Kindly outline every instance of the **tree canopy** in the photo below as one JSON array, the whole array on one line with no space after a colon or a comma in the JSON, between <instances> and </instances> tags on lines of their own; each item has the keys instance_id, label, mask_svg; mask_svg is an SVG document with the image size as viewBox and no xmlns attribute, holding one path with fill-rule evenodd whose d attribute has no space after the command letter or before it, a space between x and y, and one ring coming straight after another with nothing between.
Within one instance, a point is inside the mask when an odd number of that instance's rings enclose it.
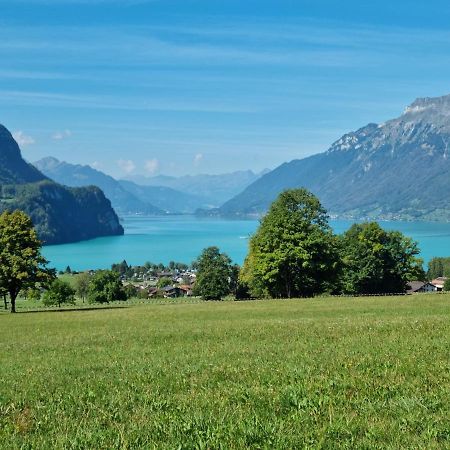
<instances>
[{"instance_id":1,"label":"tree canopy","mask_svg":"<svg viewBox=\"0 0 450 450\"><path fill-rule=\"evenodd\" d=\"M64 303L69 304L75 304L75 289L71 287L69 283L58 278L56 278L51 284L48 290L45 291L43 295L42 301L45 306L53 306L55 305L60 306Z\"/></svg>"},{"instance_id":2,"label":"tree canopy","mask_svg":"<svg viewBox=\"0 0 450 450\"><path fill-rule=\"evenodd\" d=\"M111 270L100 270L91 277L88 290L88 299L90 303L107 303L120 300L126 300L126 295L119 274Z\"/></svg>"},{"instance_id":3,"label":"tree canopy","mask_svg":"<svg viewBox=\"0 0 450 450\"><path fill-rule=\"evenodd\" d=\"M200 295L204 300L219 300L230 293L232 285L233 272L231 260L225 253L220 253L219 247L212 247L205 248L197 260L197 268L198 266L195 288L196 295Z\"/></svg>"},{"instance_id":4,"label":"tree canopy","mask_svg":"<svg viewBox=\"0 0 450 450\"><path fill-rule=\"evenodd\" d=\"M24 213L18 210L13 212L5 211L0 216L0 286L3 290L8 292L11 303L11 312L16 312L16 299L21 290L47 284L53 280L55 276L54 270L46 268L48 262L40 253L42 243L38 238L31 219Z\"/></svg>"},{"instance_id":5,"label":"tree canopy","mask_svg":"<svg viewBox=\"0 0 450 450\"><path fill-rule=\"evenodd\" d=\"M353 294L398 293L403 293L406 289L407 282L413 280L424 280L425 276L422 266L422 260L417 257L419 250L415 242L398 231L384 231L376 221L371 223L355 224L341 237L341 253L343 264L343 270L341 278L343 292Z\"/></svg>"},{"instance_id":6,"label":"tree canopy","mask_svg":"<svg viewBox=\"0 0 450 450\"><path fill-rule=\"evenodd\" d=\"M450 279L449 277L446 281L445 279L443 290L446 291L450 291Z\"/></svg>"},{"instance_id":7,"label":"tree canopy","mask_svg":"<svg viewBox=\"0 0 450 450\"><path fill-rule=\"evenodd\" d=\"M440 277L450 277L450 257L434 257L429 261L428 266L427 278L430 280Z\"/></svg>"},{"instance_id":8,"label":"tree canopy","mask_svg":"<svg viewBox=\"0 0 450 450\"><path fill-rule=\"evenodd\" d=\"M263 218L257 231L250 241L249 253L245 261L241 276L241 280L248 285L253 295L258 296L283 297L307 297L331 289L339 267L336 240L328 223L328 218L325 210L316 197L305 189L291 189L283 192L272 204L267 215Z\"/></svg>"}]
</instances>

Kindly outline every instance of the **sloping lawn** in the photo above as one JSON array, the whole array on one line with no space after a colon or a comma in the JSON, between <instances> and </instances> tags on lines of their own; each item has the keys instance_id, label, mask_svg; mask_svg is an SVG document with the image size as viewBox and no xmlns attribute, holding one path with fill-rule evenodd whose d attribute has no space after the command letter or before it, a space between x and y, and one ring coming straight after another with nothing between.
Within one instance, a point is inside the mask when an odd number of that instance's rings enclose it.
<instances>
[{"instance_id":1,"label":"sloping lawn","mask_svg":"<svg viewBox=\"0 0 450 450\"><path fill-rule=\"evenodd\" d=\"M140 305L124 308L77 311L0 314L0 448L72 449L181 448L217 449L222 448L437 448L450 448L450 295L420 295L409 297L356 298L182 304Z\"/></svg>"}]
</instances>

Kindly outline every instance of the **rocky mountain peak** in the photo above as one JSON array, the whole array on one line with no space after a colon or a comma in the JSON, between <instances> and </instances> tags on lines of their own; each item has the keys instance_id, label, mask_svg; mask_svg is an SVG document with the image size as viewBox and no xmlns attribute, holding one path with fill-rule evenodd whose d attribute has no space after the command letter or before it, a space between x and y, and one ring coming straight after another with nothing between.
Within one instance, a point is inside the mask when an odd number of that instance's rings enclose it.
<instances>
[{"instance_id":1,"label":"rocky mountain peak","mask_svg":"<svg viewBox=\"0 0 450 450\"><path fill-rule=\"evenodd\" d=\"M434 97L418 98L410 105L404 110L404 115L421 113L428 112L432 114L437 114L450 115L450 95L439 97Z\"/></svg>"},{"instance_id":2,"label":"rocky mountain peak","mask_svg":"<svg viewBox=\"0 0 450 450\"><path fill-rule=\"evenodd\" d=\"M7 128L0 124L0 183L5 184L26 183L40 181L47 178L31 165L26 162L22 157L19 146Z\"/></svg>"},{"instance_id":3,"label":"rocky mountain peak","mask_svg":"<svg viewBox=\"0 0 450 450\"><path fill-rule=\"evenodd\" d=\"M42 171L46 170L50 170L55 168L62 164L57 158L53 157L49 156L51 157L45 157L39 160L38 162L34 163L34 166L38 168L38 169Z\"/></svg>"}]
</instances>

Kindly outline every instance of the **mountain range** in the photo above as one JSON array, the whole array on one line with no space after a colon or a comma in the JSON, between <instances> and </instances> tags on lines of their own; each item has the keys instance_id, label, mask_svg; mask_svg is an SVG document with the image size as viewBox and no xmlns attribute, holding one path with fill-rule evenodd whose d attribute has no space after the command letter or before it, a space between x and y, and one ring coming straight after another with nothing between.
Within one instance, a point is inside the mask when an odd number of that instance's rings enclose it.
<instances>
[{"instance_id":1,"label":"mountain range","mask_svg":"<svg viewBox=\"0 0 450 450\"><path fill-rule=\"evenodd\" d=\"M91 185L99 187L110 201L117 213L122 214L132 214L137 213L153 215L156 214L164 214L163 210L154 205L149 201L144 201L126 190L117 180L87 165L76 165L61 161L53 157L46 157L32 164L48 177L57 182L70 187L79 187Z\"/></svg>"},{"instance_id":2,"label":"mountain range","mask_svg":"<svg viewBox=\"0 0 450 450\"><path fill-rule=\"evenodd\" d=\"M191 175L187 175L178 177L162 175L152 177L136 176L131 177L128 179L140 185L153 186L163 186L187 193L203 200L203 204L197 207L204 207L206 203L212 206L218 206L240 193L248 186L269 171L267 169L262 172L256 173L250 170L245 170L222 174L214 175L207 174Z\"/></svg>"},{"instance_id":3,"label":"mountain range","mask_svg":"<svg viewBox=\"0 0 450 450\"><path fill-rule=\"evenodd\" d=\"M218 175L202 175L175 177L162 175L154 177L133 177L137 181L125 180L118 180L88 165L71 164L52 157L47 157L33 163L41 172L54 181L68 186L75 187L90 185L98 186L105 194L118 214L143 214L147 215L178 214L185 214L194 213L197 209L218 206L240 192L260 176L250 171L238 171L233 173Z\"/></svg>"},{"instance_id":4,"label":"mountain range","mask_svg":"<svg viewBox=\"0 0 450 450\"><path fill-rule=\"evenodd\" d=\"M208 200L194 194L187 193L164 186L142 186L128 180L119 180L119 183L124 189L143 201L148 199L159 208L162 209L168 213L177 214L175 213L188 214L194 213L198 208L202 208L208 205Z\"/></svg>"},{"instance_id":5,"label":"mountain range","mask_svg":"<svg viewBox=\"0 0 450 450\"><path fill-rule=\"evenodd\" d=\"M31 218L42 241L47 244L56 244L77 241L101 236L122 235L124 231L109 201L98 187L92 186L81 188L67 188L49 179L36 168L23 159L18 145L10 133L4 126L0 125L0 211L18 209L27 213Z\"/></svg>"},{"instance_id":6,"label":"mountain range","mask_svg":"<svg viewBox=\"0 0 450 450\"><path fill-rule=\"evenodd\" d=\"M156 215L193 213L199 208L206 207L209 202L205 199L195 195L183 192L164 186L142 186L128 180L117 180L106 174L87 165L71 164L52 157L46 157L32 164L48 177L62 184L73 187L95 185L102 189L116 211L121 215L130 214Z\"/></svg>"},{"instance_id":7,"label":"mountain range","mask_svg":"<svg viewBox=\"0 0 450 450\"><path fill-rule=\"evenodd\" d=\"M331 216L347 218L422 220L450 220L450 95L442 97L417 99L399 117L381 124L370 124L356 131L346 134L336 141L326 152L286 163L261 177L233 198L207 214L227 216L258 216L264 213L280 192L288 188L305 187L317 195Z\"/></svg>"}]
</instances>

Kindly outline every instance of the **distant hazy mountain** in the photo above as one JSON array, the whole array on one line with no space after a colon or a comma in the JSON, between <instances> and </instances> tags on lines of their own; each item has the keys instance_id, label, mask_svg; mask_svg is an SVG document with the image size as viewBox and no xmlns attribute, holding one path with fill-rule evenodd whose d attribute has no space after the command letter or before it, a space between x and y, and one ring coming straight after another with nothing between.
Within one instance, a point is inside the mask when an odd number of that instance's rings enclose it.
<instances>
[{"instance_id":1,"label":"distant hazy mountain","mask_svg":"<svg viewBox=\"0 0 450 450\"><path fill-rule=\"evenodd\" d=\"M279 193L286 188L306 187L318 196L330 213L343 217L356 218L443 220L450 220L450 96L418 99L398 118L379 125L371 124L345 135L333 144L327 152L284 164L262 177L214 212L230 216L263 214Z\"/></svg>"},{"instance_id":2,"label":"distant hazy mountain","mask_svg":"<svg viewBox=\"0 0 450 450\"><path fill-rule=\"evenodd\" d=\"M238 171L226 174L216 175L211 175L203 174L201 175L174 177L164 175L152 177L131 177L128 179L141 185L158 186L165 186L189 194L199 197L212 206L218 206L239 193L252 183L262 176L266 171L259 173L255 173L249 170L245 171Z\"/></svg>"},{"instance_id":3,"label":"distant hazy mountain","mask_svg":"<svg viewBox=\"0 0 450 450\"><path fill-rule=\"evenodd\" d=\"M87 165L76 165L60 161L52 157L47 157L33 164L51 179L68 186L79 186L94 185L100 187L111 201L115 210L121 214L132 214L137 213L155 215L170 213L193 213L199 208L208 206L207 199L175 190L164 186L142 186L127 180L118 181L112 177Z\"/></svg>"},{"instance_id":4,"label":"distant hazy mountain","mask_svg":"<svg viewBox=\"0 0 450 450\"><path fill-rule=\"evenodd\" d=\"M132 214L136 213L147 214L164 214L163 210L157 207L150 202L138 198L134 195L126 190L117 180L87 165L76 165L61 161L52 157L46 157L34 163L37 168L48 177L57 182L72 187L76 187L92 185L97 186L102 189L108 199L110 200L113 207L119 214Z\"/></svg>"},{"instance_id":5,"label":"distant hazy mountain","mask_svg":"<svg viewBox=\"0 0 450 450\"><path fill-rule=\"evenodd\" d=\"M113 209L110 202L99 188L93 186L85 188L67 188L49 179L22 158L19 147L8 130L0 124L0 211L18 209L27 213L32 219L40 238L47 244L52 244L77 241L102 236L123 234L123 230Z\"/></svg>"},{"instance_id":6,"label":"distant hazy mountain","mask_svg":"<svg viewBox=\"0 0 450 450\"><path fill-rule=\"evenodd\" d=\"M199 208L203 208L209 205L207 199L194 195L175 190L171 188L163 186L143 186L127 180L122 180L118 182L125 190L133 194L134 196L142 201L149 201L157 207L170 213L193 213Z\"/></svg>"}]
</instances>

